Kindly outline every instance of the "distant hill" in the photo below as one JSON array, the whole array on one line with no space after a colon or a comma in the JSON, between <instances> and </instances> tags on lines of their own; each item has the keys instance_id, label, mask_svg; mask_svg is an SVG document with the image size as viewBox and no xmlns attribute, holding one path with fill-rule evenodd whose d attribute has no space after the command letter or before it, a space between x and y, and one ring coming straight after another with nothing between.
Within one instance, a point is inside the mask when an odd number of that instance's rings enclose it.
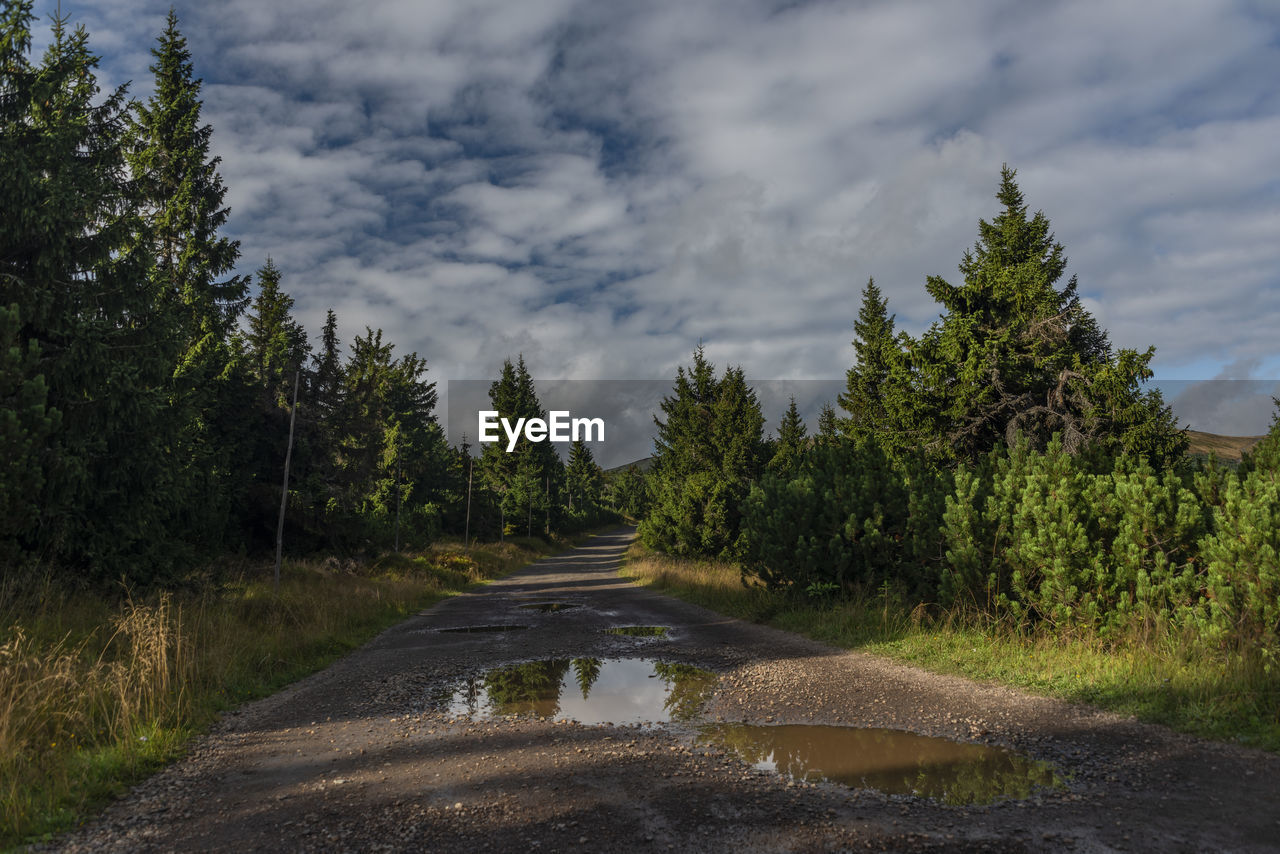
<instances>
[{"instance_id":1,"label":"distant hill","mask_svg":"<svg viewBox=\"0 0 1280 854\"><path fill-rule=\"evenodd\" d=\"M1266 435L1240 437L1221 435L1188 429L1187 434L1190 441L1188 452L1193 455L1206 456L1212 451L1219 460L1226 462L1240 462L1243 452L1250 449ZM635 465L641 472L648 472L652 467L654 458L650 456L605 470L607 474L620 473Z\"/></svg>"},{"instance_id":2,"label":"distant hill","mask_svg":"<svg viewBox=\"0 0 1280 854\"><path fill-rule=\"evenodd\" d=\"M1242 452L1250 449L1265 436L1237 437L1220 435L1188 429L1187 434L1190 441L1188 452L1194 455L1202 455L1206 456L1211 452L1215 453L1218 459L1225 461L1241 461Z\"/></svg>"},{"instance_id":3,"label":"distant hill","mask_svg":"<svg viewBox=\"0 0 1280 854\"><path fill-rule=\"evenodd\" d=\"M610 474L621 473L633 466L637 467L640 472L645 473L651 469L653 464L654 458L651 456L605 470L606 475Z\"/></svg>"}]
</instances>

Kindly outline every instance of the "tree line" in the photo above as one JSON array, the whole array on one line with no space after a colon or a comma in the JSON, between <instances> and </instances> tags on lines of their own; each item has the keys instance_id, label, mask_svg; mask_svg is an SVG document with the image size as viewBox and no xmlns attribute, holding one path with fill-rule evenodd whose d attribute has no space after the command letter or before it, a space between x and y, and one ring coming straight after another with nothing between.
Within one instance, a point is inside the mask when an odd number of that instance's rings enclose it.
<instances>
[{"instance_id":1,"label":"tree line","mask_svg":"<svg viewBox=\"0 0 1280 854\"><path fill-rule=\"evenodd\" d=\"M1274 656L1280 636L1280 415L1268 436L1235 470L1187 456L1187 441L1157 389L1144 389L1154 351L1116 350L1081 302L1075 277L1060 285L1067 261L1042 212L1030 213L1011 169L1003 168L997 195L1001 208L960 261L961 285L930 276L926 289L942 307L939 317L918 339L895 329L886 297L868 280L854 327L855 360L836 408L826 405L811 437L792 400L773 437L765 438L760 404L736 366L718 375L699 346L663 404L641 535L646 545L669 553L734 561L746 580L810 597L888 593L908 601L1002 615L1028 625L1113 631L1144 621L1183 622L1235 651Z\"/></svg>"},{"instance_id":2,"label":"tree line","mask_svg":"<svg viewBox=\"0 0 1280 854\"><path fill-rule=\"evenodd\" d=\"M41 565L85 582L165 582L196 559L225 551L253 552L274 542L287 455L291 461L286 526L291 550L356 551L425 543L443 531L495 537L593 525L605 517L602 474L585 446L574 447L567 468L543 445L501 458L487 452L474 471L469 447L450 447L434 414L438 393L417 353L398 354L380 330L369 329L343 347L331 309L315 346L294 314L279 268L268 257L254 278L235 274L240 245L222 234L229 215L209 124L202 122L201 82L173 11L153 50L154 92L145 102L130 98L126 87L100 92L86 31L56 17L50 44L39 61L31 58L31 0L6 0L0 7L0 353L0 559L6 567ZM494 387L494 409L527 415L539 407L522 360L506 367Z\"/></svg>"}]
</instances>

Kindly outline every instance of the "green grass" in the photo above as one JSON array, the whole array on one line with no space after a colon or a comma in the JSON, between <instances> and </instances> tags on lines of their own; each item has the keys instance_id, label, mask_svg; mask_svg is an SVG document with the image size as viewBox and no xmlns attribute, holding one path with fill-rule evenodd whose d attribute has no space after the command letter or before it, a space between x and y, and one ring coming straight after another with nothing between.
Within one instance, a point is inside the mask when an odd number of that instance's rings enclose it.
<instances>
[{"instance_id":1,"label":"green grass","mask_svg":"<svg viewBox=\"0 0 1280 854\"><path fill-rule=\"evenodd\" d=\"M1147 626L1116 638L1030 631L976 613L946 612L873 596L853 601L815 601L755 587L744 587L737 566L679 559L652 553L635 544L629 553L623 571L631 580L722 613L802 634L836 646L866 650L932 670L1010 685L1035 693L1090 704L1197 735L1280 751L1280 674L1258 662L1244 662L1208 648L1192 633L1171 625Z\"/></svg>"},{"instance_id":2,"label":"green grass","mask_svg":"<svg viewBox=\"0 0 1280 854\"><path fill-rule=\"evenodd\" d=\"M0 587L0 849L43 840L83 820L129 786L181 755L191 735L207 729L221 711L269 694L358 647L385 628L467 586L502 575L565 546L520 540L469 547L446 543L419 554L391 554L362 567L329 561L285 561L279 593L272 590L271 565L246 563L223 571L224 582L192 593L113 598L68 588L51 582Z\"/></svg>"}]
</instances>

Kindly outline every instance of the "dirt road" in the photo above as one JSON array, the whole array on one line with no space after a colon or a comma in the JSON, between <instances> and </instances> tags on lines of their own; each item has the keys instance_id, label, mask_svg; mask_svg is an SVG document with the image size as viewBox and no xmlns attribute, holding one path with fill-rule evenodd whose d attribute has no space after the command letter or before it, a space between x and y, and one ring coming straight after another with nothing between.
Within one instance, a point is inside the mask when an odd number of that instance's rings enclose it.
<instances>
[{"instance_id":1,"label":"dirt road","mask_svg":"<svg viewBox=\"0 0 1280 854\"><path fill-rule=\"evenodd\" d=\"M65 851L617 851L1038 850L1280 851L1280 757L1201 741L1090 709L917 670L721 616L632 586L615 574L632 533L623 530L537 564L475 592L453 598L389 631L327 670L229 716L183 760L135 789L98 820L60 841ZM755 724L824 724L893 729L1008 748L1053 764L1065 785L985 806L949 806L932 799L795 779L751 767L730 750L706 740L704 722L745 721ZM655 659L707 668L720 676L698 719L657 726L587 725L562 720L617 659ZM551 709L517 704L529 673L466 684L497 665L544 660L537 678L578 680ZM634 625L670 627L665 637L617 636L603 630ZM678 687L688 668L656 671L648 686ZM444 628L526 625L523 630L448 632ZM577 606L545 611L520 607L541 602ZM484 710L510 692L514 705ZM624 719L628 709L617 705L604 713Z\"/></svg>"}]
</instances>

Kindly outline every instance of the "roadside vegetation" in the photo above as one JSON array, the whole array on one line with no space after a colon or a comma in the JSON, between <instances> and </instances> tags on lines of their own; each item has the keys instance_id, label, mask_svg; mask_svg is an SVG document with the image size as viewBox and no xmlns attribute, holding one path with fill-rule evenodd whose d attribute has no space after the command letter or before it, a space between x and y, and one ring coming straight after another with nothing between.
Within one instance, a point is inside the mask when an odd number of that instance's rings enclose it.
<instances>
[{"instance_id":1,"label":"roadside vegetation","mask_svg":"<svg viewBox=\"0 0 1280 854\"><path fill-rule=\"evenodd\" d=\"M1146 387L1155 350L1116 349L1084 305L1045 215L1026 206L1013 169L1000 176L997 216L979 222L978 239L959 264L962 283L929 276L925 289L940 305L940 318L918 338L897 330L885 296L868 280L853 327L855 359L837 409L828 403L811 435L793 399L770 438L756 395L737 366L718 374L699 346L664 400L638 532L644 548L629 569L637 578L721 611L802 632L837 644L870 648L923 664L1094 703L1195 732L1280 749L1280 414L1266 437L1218 443L1235 451L1229 465L1219 464L1199 433L1194 447L1157 390Z\"/></svg>"},{"instance_id":2,"label":"roadside vegetation","mask_svg":"<svg viewBox=\"0 0 1280 854\"><path fill-rule=\"evenodd\" d=\"M9 578L0 589L0 849L39 839L67 828L128 786L180 755L190 737L208 727L218 713L270 693L322 667L393 624L468 585L500 576L564 545L524 538L470 547L442 542L418 553L389 554L372 561L286 560L278 592L273 590L271 564L241 562L213 568L216 575L179 590L105 596L49 578L25 585Z\"/></svg>"},{"instance_id":3,"label":"roadside vegetation","mask_svg":"<svg viewBox=\"0 0 1280 854\"><path fill-rule=\"evenodd\" d=\"M1062 634L1045 627L1033 628L971 608L944 609L910 601L889 590L867 591L841 598L808 596L744 583L737 564L662 555L637 544L630 551L622 572L637 583L731 616L794 632L840 647L865 650L941 672L1002 683L1042 694L1090 704L1197 735L1280 752L1280 672L1257 661L1226 656L1194 630L1165 623L1147 624L1104 635L1090 630Z\"/></svg>"}]
</instances>

